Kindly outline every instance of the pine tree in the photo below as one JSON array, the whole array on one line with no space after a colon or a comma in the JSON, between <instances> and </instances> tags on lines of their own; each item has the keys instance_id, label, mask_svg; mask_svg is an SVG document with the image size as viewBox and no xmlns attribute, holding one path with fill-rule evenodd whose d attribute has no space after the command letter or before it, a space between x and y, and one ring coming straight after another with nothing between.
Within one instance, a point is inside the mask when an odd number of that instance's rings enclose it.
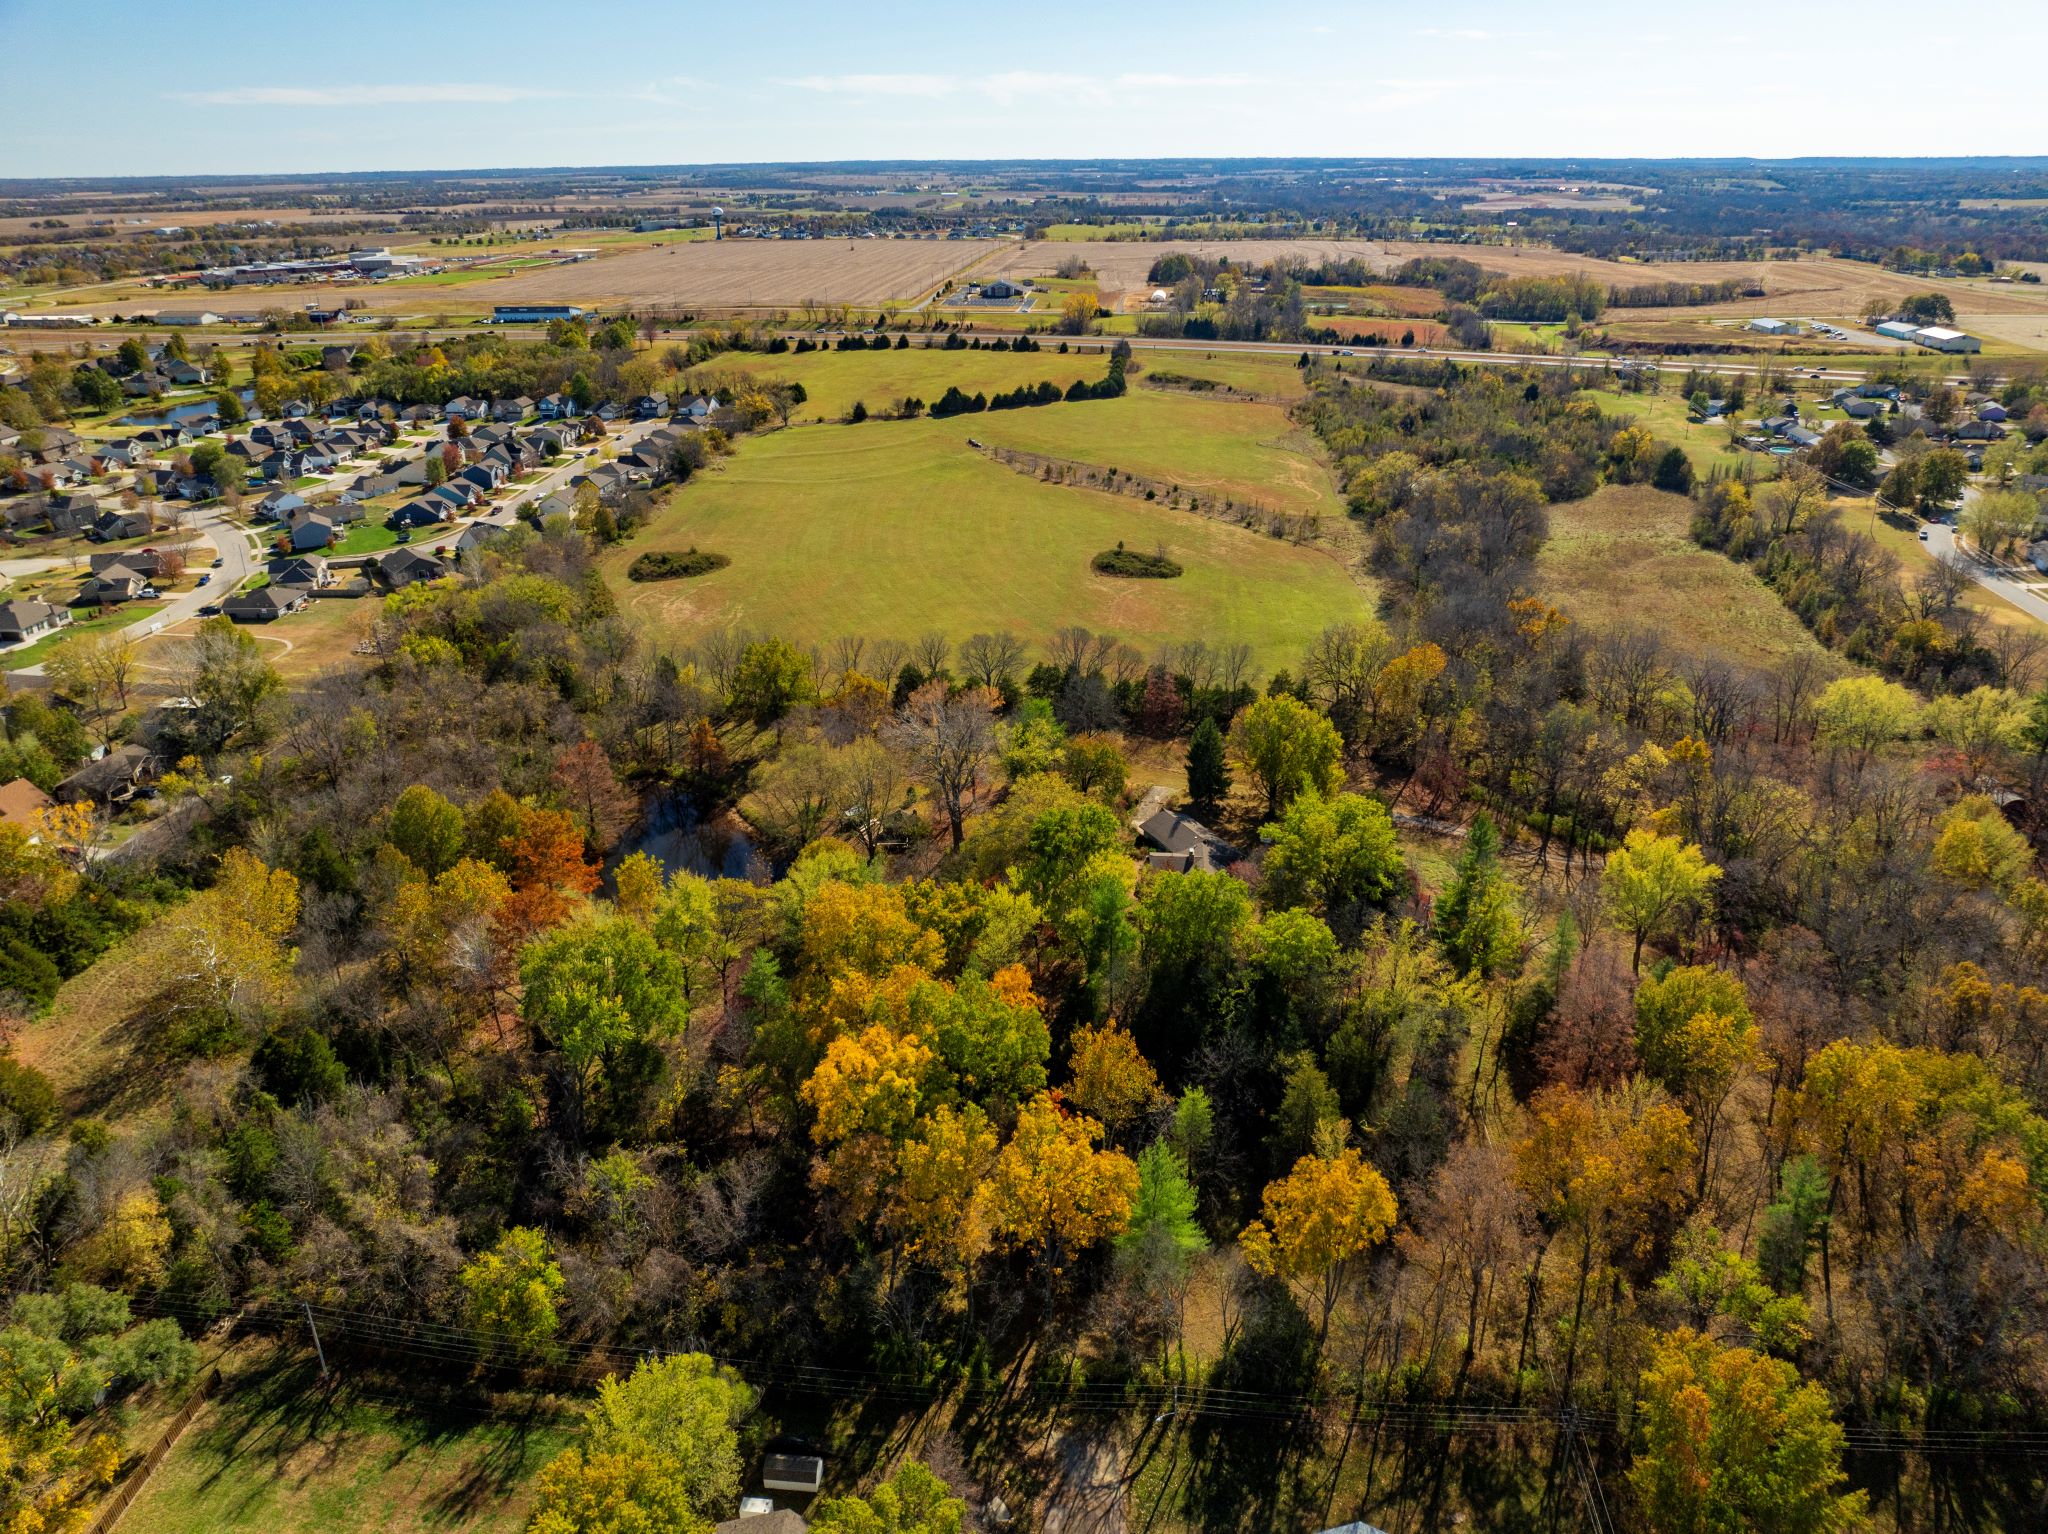
<instances>
[{"instance_id":1,"label":"pine tree","mask_svg":"<svg viewBox=\"0 0 2048 1534\"><path fill-rule=\"evenodd\" d=\"M1513 964L1521 948L1521 932L1513 907L1512 891L1498 864L1499 834L1491 818L1482 812L1473 822L1453 882L1435 908L1435 932L1446 953L1462 972L1488 978Z\"/></svg>"},{"instance_id":2,"label":"pine tree","mask_svg":"<svg viewBox=\"0 0 2048 1534\"><path fill-rule=\"evenodd\" d=\"M1231 785L1231 777L1225 753L1223 736L1213 717L1205 716L1193 731L1186 758L1187 773L1190 796L1198 803L1213 804L1227 794Z\"/></svg>"}]
</instances>

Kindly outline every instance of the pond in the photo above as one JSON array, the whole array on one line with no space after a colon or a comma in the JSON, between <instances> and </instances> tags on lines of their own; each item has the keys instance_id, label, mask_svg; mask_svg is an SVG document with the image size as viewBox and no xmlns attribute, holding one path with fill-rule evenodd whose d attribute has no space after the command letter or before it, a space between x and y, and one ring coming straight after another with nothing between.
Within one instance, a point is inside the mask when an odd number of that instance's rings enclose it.
<instances>
[{"instance_id":1,"label":"pond","mask_svg":"<svg viewBox=\"0 0 2048 1534\"><path fill-rule=\"evenodd\" d=\"M708 822L702 820L695 806L685 795L661 793L647 799L640 825L614 848L605 866L607 881L622 859L643 851L660 863L666 877L685 871L707 878L762 879L772 872L735 815L728 813Z\"/></svg>"},{"instance_id":2,"label":"pond","mask_svg":"<svg viewBox=\"0 0 2048 1534\"><path fill-rule=\"evenodd\" d=\"M137 428L168 425L175 423L189 423L217 414L217 406L211 398L190 402L158 411L121 417L115 424ZM244 388L238 392L245 406L253 401L253 389Z\"/></svg>"}]
</instances>

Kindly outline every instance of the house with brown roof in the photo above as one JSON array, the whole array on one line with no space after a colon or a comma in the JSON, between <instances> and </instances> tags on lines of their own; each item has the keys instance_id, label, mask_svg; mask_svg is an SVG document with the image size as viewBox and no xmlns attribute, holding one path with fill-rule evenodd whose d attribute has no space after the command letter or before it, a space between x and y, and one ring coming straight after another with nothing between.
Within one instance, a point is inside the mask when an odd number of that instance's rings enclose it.
<instances>
[{"instance_id":1,"label":"house with brown roof","mask_svg":"<svg viewBox=\"0 0 2048 1534\"><path fill-rule=\"evenodd\" d=\"M55 806L55 801L37 786L25 778L18 777L0 786L0 823L18 825L30 824L38 814Z\"/></svg>"},{"instance_id":2,"label":"house with brown roof","mask_svg":"<svg viewBox=\"0 0 2048 1534\"><path fill-rule=\"evenodd\" d=\"M36 599L17 599L0 604L0 643L18 643L32 641L68 624L72 621L69 612Z\"/></svg>"}]
</instances>

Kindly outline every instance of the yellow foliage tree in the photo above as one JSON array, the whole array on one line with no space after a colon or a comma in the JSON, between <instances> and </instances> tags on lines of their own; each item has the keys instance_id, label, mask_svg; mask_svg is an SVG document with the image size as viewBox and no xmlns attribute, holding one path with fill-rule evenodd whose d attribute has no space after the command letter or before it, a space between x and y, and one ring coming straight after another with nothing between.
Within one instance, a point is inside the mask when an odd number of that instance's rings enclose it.
<instances>
[{"instance_id":1,"label":"yellow foliage tree","mask_svg":"<svg viewBox=\"0 0 2048 1534\"><path fill-rule=\"evenodd\" d=\"M1246 1261L1260 1275L1282 1279L1318 1309L1318 1346L1319 1352L1352 1260L1384 1240L1399 1213L1394 1195L1382 1174L1351 1147L1330 1155L1304 1155L1286 1176L1265 1188L1260 1218L1247 1226L1239 1238Z\"/></svg>"},{"instance_id":2,"label":"yellow foliage tree","mask_svg":"<svg viewBox=\"0 0 2048 1534\"><path fill-rule=\"evenodd\" d=\"M1099 1028L1085 1027L1076 1030L1070 1051L1071 1095L1077 1106L1102 1122L1113 1139L1162 1100L1163 1095L1158 1076L1130 1034L1112 1021Z\"/></svg>"},{"instance_id":3,"label":"yellow foliage tree","mask_svg":"<svg viewBox=\"0 0 2048 1534\"><path fill-rule=\"evenodd\" d=\"M1103 1129L1094 1119L1065 1111L1050 1093L1040 1093L1022 1107L1013 1136L997 1157L987 1184L994 1235L1006 1248L1034 1252L1047 1267L1048 1283L1072 1254L1126 1229L1140 1180L1135 1162L1117 1151L1097 1149Z\"/></svg>"}]
</instances>

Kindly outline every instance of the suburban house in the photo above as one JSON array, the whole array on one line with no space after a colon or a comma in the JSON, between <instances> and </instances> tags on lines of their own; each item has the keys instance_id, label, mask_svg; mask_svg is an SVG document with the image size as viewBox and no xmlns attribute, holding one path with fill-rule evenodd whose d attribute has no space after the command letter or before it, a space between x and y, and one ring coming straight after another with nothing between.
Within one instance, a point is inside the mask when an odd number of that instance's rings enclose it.
<instances>
[{"instance_id":1,"label":"suburban house","mask_svg":"<svg viewBox=\"0 0 2048 1534\"><path fill-rule=\"evenodd\" d=\"M292 491L279 489L272 491L256 502L253 511L257 517L284 521L294 513L305 508L308 504L303 497Z\"/></svg>"},{"instance_id":2,"label":"suburban house","mask_svg":"<svg viewBox=\"0 0 2048 1534\"><path fill-rule=\"evenodd\" d=\"M137 599L150 588L151 578L129 565L117 562L95 570L80 588L74 600L74 605L113 605Z\"/></svg>"},{"instance_id":3,"label":"suburban house","mask_svg":"<svg viewBox=\"0 0 2048 1534\"><path fill-rule=\"evenodd\" d=\"M632 411L637 420L651 420L668 412L669 404L666 397L650 394L637 397L632 403Z\"/></svg>"},{"instance_id":4,"label":"suburban house","mask_svg":"<svg viewBox=\"0 0 2048 1534\"><path fill-rule=\"evenodd\" d=\"M422 497L397 508L386 518L385 525L394 530L405 531L441 525L450 519L450 508L447 502L433 497Z\"/></svg>"},{"instance_id":5,"label":"suburban house","mask_svg":"<svg viewBox=\"0 0 2048 1534\"><path fill-rule=\"evenodd\" d=\"M0 823L18 825L30 825L40 813L53 807L55 801L29 780L18 777L0 786Z\"/></svg>"},{"instance_id":6,"label":"suburban house","mask_svg":"<svg viewBox=\"0 0 2048 1534\"><path fill-rule=\"evenodd\" d=\"M518 422L533 412L535 402L529 397L521 395L510 399L502 399L494 402L491 408L491 413L494 419L507 422Z\"/></svg>"},{"instance_id":7,"label":"suburban house","mask_svg":"<svg viewBox=\"0 0 2048 1534\"><path fill-rule=\"evenodd\" d=\"M374 562L375 573L385 584L394 589L440 578L448 572L440 561L417 549L401 547L387 551Z\"/></svg>"},{"instance_id":8,"label":"suburban house","mask_svg":"<svg viewBox=\"0 0 2048 1534\"><path fill-rule=\"evenodd\" d=\"M455 549L458 554L466 554L478 549L494 537L518 525L515 517L502 520L478 520L465 527L456 539Z\"/></svg>"},{"instance_id":9,"label":"suburban house","mask_svg":"<svg viewBox=\"0 0 2048 1534\"><path fill-rule=\"evenodd\" d=\"M288 534L289 547L295 552L306 552L324 550L337 540L339 534L334 522L322 513L309 512L293 521Z\"/></svg>"},{"instance_id":10,"label":"suburban house","mask_svg":"<svg viewBox=\"0 0 2048 1534\"><path fill-rule=\"evenodd\" d=\"M1236 853L1207 827L1189 817L1162 806L1135 827L1141 837L1158 849L1150 854L1149 863L1153 869L1180 872L1217 872L1225 870L1236 857Z\"/></svg>"},{"instance_id":11,"label":"suburban house","mask_svg":"<svg viewBox=\"0 0 2048 1534\"><path fill-rule=\"evenodd\" d=\"M94 575L120 566L153 581L163 575L175 563L182 569L184 550L173 551L150 548L149 549L111 553L95 553L90 556L89 569Z\"/></svg>"},{"instance_id":12,"label":"suburban house","mask_svg":"<svg viewBox=\"0 0 2048 1534\"><path fill-rule=\"evenodd\" d=\"M142 444L151 452L167 451L186 445L191 439L191 434L185 425L179 422L172 422L161 425L143 428L135 432L134 440Z\"/></svg>"},{"instance_id":13,"label":"suburban house","mask_svg":"<svg viewBox=\"0 0 2048 1534\"><path fill-rule=\"evenodd\" d=\"M480 493L488 494L498 489L506 477L507 467L502 460L487 456L465 468L454 477L454 481L475 486Z\"/></svg>"},{"instance_id":14,"label":"suburban house","mask_svg":"<svg viewBox=\"0 0 2048 1534\"><path fill-rule=\"evenodd\" d=\"M677 419L700 425L708 423L715 412L722 408L722 403L715 396L697 395L680 404L675 413Z\"/></svg>"},{"instance_id":15,"label":"suburban house","mask_svg":"<svg viewBox=\"0 0 2048 1534\"><path fill-rule=\"evenodd\" d=\"M317 589L323 589L332 583L333 578L329 561L326 556L316 553L306 553L273 558L266 569L272 586L293 586Z\"/></svg>"},{"instance_id":16,"label":"suburban house","mask_svg":"<svg viewBox=\"0 0 2048 1534\"><path fill-rule=\"evenodd\" d=\"M466 396L459 396L445 403L442 412L443 416L448 419L476 420L484 418L488 413L487 407L481 402Z\"/></svg>"},{"instance_id":17,"label":"suburban house","mask_svg":"<svg viewBox=\"0 0 2048 1534\"><path fill-rule=\"evenodd\" d=\"M302 608L308 600L307 591L301 587L274 584L231 596L221 604L222 613L234 622L268 622Z\"/></svg>"},{"instance_id":18,"label":"suburban house","mask_svg":"<svg viewBox=\"0 0 2048 1534\"><path fill-rule=\"evenodd\" d=\"M118 439L97 444L91 450L91 458L102 467L133 467L149 455L146 447L134 439Z\"/></svg>"},{"instance_id":19,"label":"suburban house","mask_svg":"<svg viewBox=\"0 0 2048 1534\"><path fill-rule=\"evenodd\" d=\"M101 511L86 536L91 540L100 542L145 536L154 530L150 514L144 510L110 510Z\"/></svg>"},{"instance_id":20,"label":"suburban house","mask_svg":"<svg viewBox=\"0 0 2048 1534\"><path fill-rule=\"evenodd\" d=\"M69 612L36 599L17 599L0 604L0 642L17 643L33 640L69 624L72 620Z\"/></svg>"},{"instance_id":21,"label":"suburban house","mask_svg":"<svg viewBox=\"0 0 2048 1534\"><path fill-rule=\"evenodd\" d=\"M160 372L146 371L132 374L121 380L121 387L124 394L131 398L144 398L162 393L172 386L169 378Z\"/></svg>"},{"instance_id":22,"label":"suburban house","mask_svg":"<svg viewBox=\"0 0 2048 1534\"><path fill-rule=\"evenodd\" d=\"M143 786L155 770L155 757L141 745L127 744L111 749L56 785L53 796L61 803L91 802L103 805L127 803Z\"/></svg>"},{"instance_id":23,"label":"suburban house","mask_svg":"<svg viewBox=\"0 0 2048 1534\"><path fill-rule=\"evenodd\" d=\"M102 506L96 497L77 494L50 494L44 502L44 513L53 531L66 534L79 532L92 525L101 513Z\"/></svg>"},{"instance_id":24,"label":"suburban house","mask_svg":"<svg viewBox=\"0 0 2048 1534\"><path fill-rule=\"evenodd\" d=\"M576 413L574 405L567 395L559 393L552 393L541 398L536 404L534 413L542 420L555 420L570 417Z\"/></svg>"},{"instance_id":25,"label":"suburban house","mask_svg":"<svg viewBox=\"0 0 2048 1534\"><path fill-rule=\"evenodd\" d=\"M207 370L195 363L181 359L171 359L160 364L160 372L174 385L191 387L204 384L208 378Z\"/></svg>"}]
</instances>

